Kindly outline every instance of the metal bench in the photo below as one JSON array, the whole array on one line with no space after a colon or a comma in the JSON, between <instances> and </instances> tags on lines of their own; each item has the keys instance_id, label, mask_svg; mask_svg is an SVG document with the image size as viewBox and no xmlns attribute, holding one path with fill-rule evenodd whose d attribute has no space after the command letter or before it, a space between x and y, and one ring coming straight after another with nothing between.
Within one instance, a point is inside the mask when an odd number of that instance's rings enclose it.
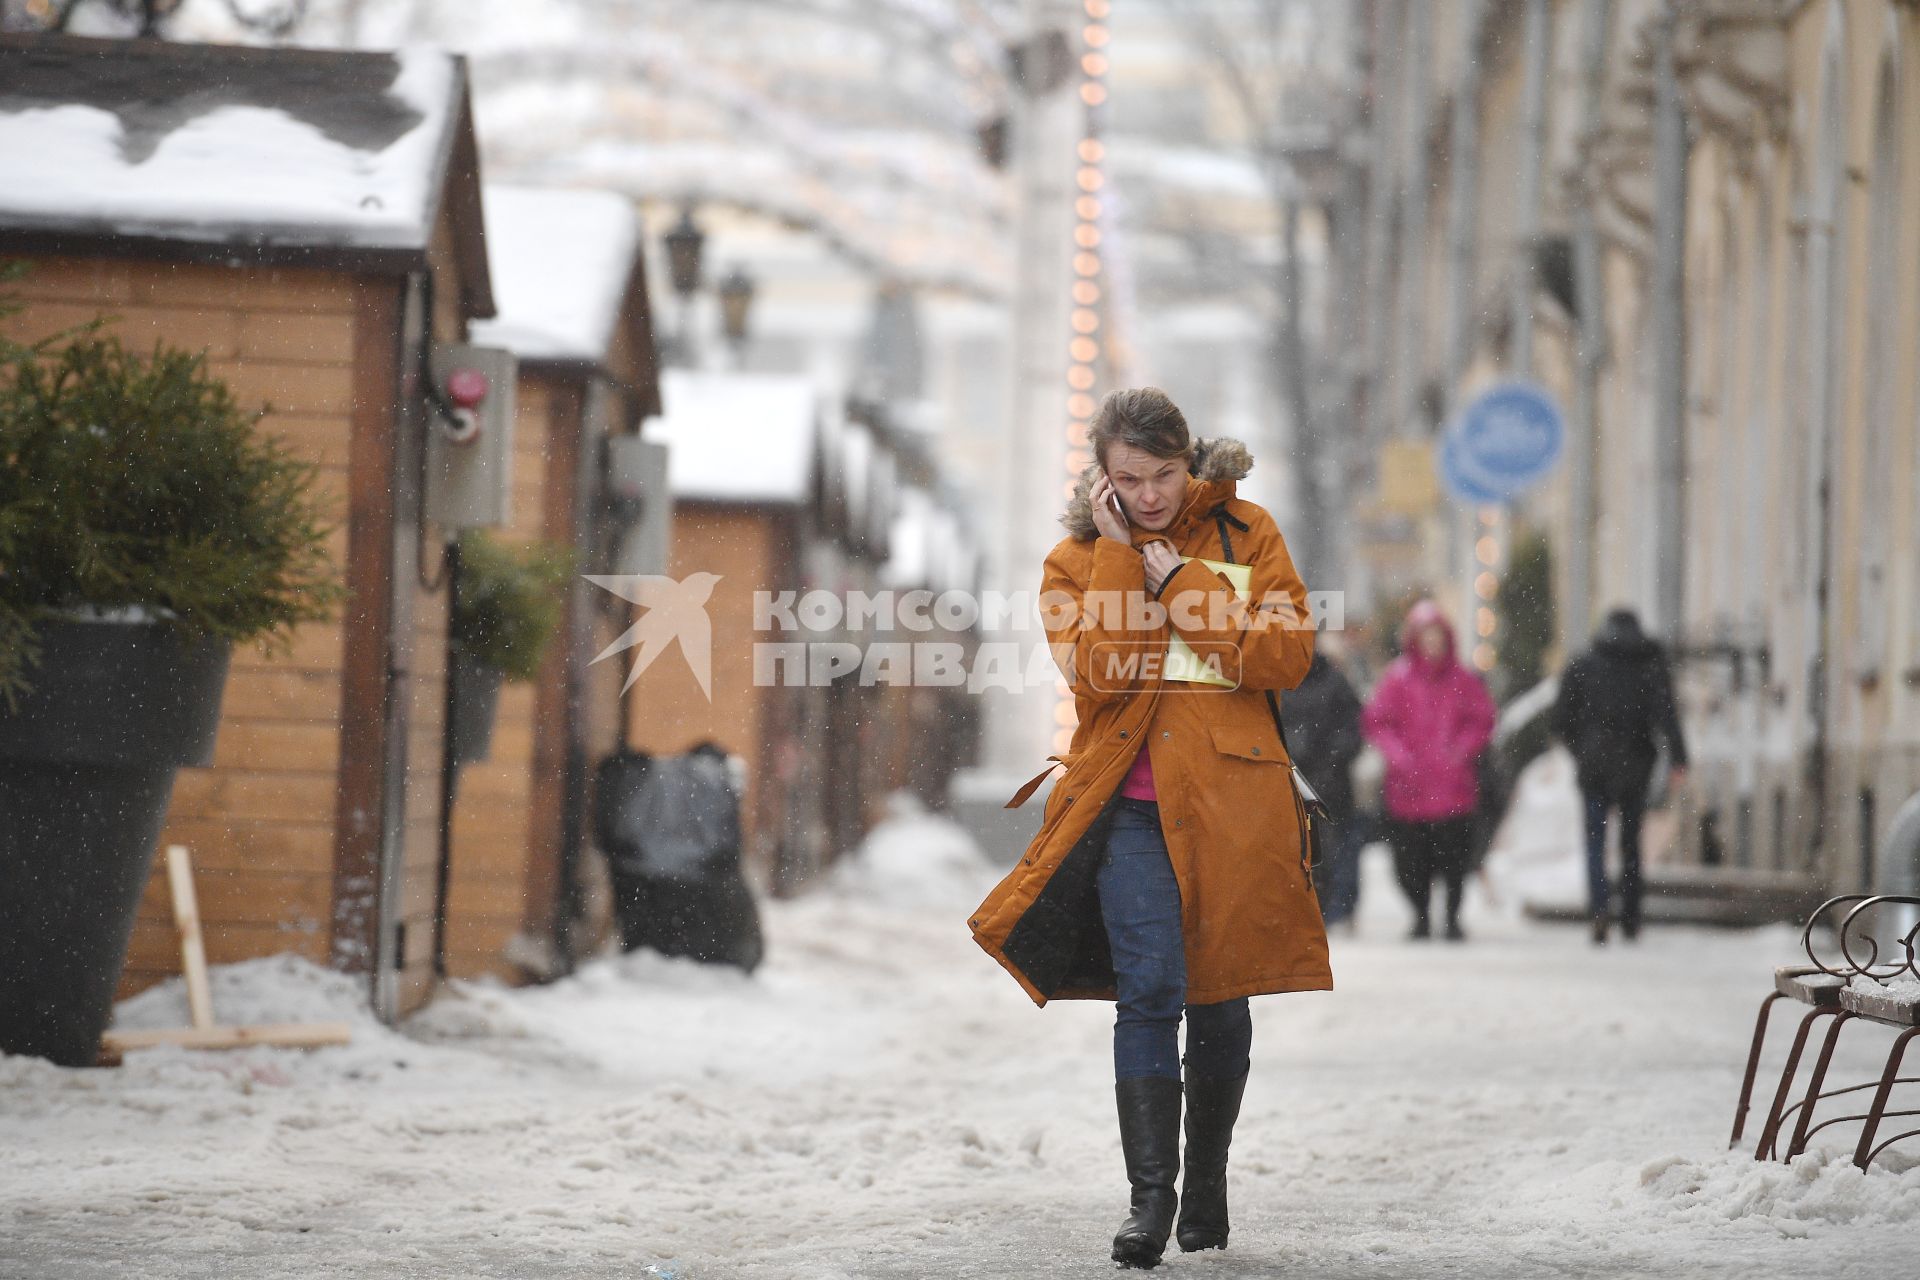
<instances>
[{"instance_id":1,"label":"metal bench","mask_svg":"<svg viewBox=\"0 0 1920 1280\"><path fill-rule=\"evenodd\" d=\"M1920 1116L1920 1109L1887 1110L1895 1085L1920 1083L1920 1078L1899 1075L1907 1047L1920 1032L1920 967L1916 963L1916 940L1920 938L1920 897L1901 895L1844 895L1828 900L1810 915L1802 932L1802 946L1812 964L1781 967L1775 971L1774 990L1763 1000L1756 1024L1729 1145L1739 1144L1751 1099L1770 1013L1775 1002L1788 998L1808 1007L1792 1043L1754 1154L1756 1160L1791 1159L1805 1150L1812 1135L1833 1124L1863 1122L1853 1161L1863 1171L1880 1152L1904 1138L1920 1136L1919 1128L1876 1142L1881 1122L1889 1116ZM1849 1022L1870 1022L1898 1031L1879 1079L1828 1090L1824 1086L1841 1032ZM1831 1018L1803 1097L1791 1106L1787 1105L1814 1023ZM1874 1089L1869 1110L1813 1121L1819 1102ZM1839 954L1824 959L1815 951L1815 933L1828 929ZM1793 1128L1783 1151L1779 1141L1789 1121Z\"/></svg>"}]
</instances>

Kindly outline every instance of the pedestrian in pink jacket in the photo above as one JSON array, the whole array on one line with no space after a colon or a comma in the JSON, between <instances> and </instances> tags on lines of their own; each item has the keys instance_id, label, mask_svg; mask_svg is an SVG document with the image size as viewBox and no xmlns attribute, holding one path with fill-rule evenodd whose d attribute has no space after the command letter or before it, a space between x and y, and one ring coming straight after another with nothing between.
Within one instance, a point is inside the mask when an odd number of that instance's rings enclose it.
<instances>
[{"instance_id":1,"label":"pedestrian in pink jacket","mask_svg":"<svg viewBox=\"0 0 1920 1280\"><path fill-rule=\"evenodd\" d=\"M1458 916L1471 845L1472 823L1480 801L1476 761L1494 733L1495 707L1481 678L1457 660L1453 629L1438 604L1423 599L1410 610L1400 632L1401 655L1383 672L1362 715L1363 732L1385 758L1383 803L1399 881L1416 911L1412 938L1431 937L1430 900L1432 876L1438 871L1446 881L1446 938L1464 940Z\"/></svg>"}]
</instances>

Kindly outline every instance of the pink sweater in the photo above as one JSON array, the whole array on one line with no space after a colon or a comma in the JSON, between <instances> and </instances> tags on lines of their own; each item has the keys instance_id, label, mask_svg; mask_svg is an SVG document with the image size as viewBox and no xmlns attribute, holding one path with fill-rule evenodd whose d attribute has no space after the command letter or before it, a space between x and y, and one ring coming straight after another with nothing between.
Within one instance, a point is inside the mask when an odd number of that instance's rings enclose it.
<instances>
[{"instance_id":1,"label":"pink sweater","mask_svg":"<svg viewBox=\"0 0 1920 1280\"><path fill-rule=\"evenodd\" d=\"M1139 750L1128 773L1123 780L1121 794L1126 797L1147 800L1157 800L1149 753L1144 743Z\"/></svg>"}]
</instances>

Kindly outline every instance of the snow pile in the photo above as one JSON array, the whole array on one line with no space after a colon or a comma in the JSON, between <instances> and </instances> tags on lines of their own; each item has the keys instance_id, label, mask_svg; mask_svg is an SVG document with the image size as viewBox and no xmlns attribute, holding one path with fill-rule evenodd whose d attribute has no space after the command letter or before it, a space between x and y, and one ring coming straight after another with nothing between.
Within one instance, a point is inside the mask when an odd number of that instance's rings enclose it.
<instances>
[{"instance_id":1,"label":"snow pile","mask_svg":"<svg viewBox=\"0 0 1920 1280\"><path fill-rule=\"evenodd\" d=\"M1920 1152L1890 1148L1865 1175L1851 1163L1851 1152L1829 1147L1813 1149L1786 1164L1754 1161L1744 1149L1706 1160L1672 1156L1651 1162L1640 1171L1634 1189L1664 1215L1683 1221L1718 1223L1760 1219L1788 1237L1808 1235L1808 1224L1846 1225L1920 1223Z\"/></svg>"},{"instance_id":2,"label":"snow pile","mask_svg":"<svg viewBox=\"0 0 1920 1280\"><path fill-rule=\"evenodd\" d=\"M998 878L969 834L953 820L929 812L907 792L897 792L888 798L888 820L875 828L860 846L837 865L832 878L834 891L873 905L890 907L949 908L961 913L972 909Z\"/></svg>"},{"instance_id":3,"label":"snow pile","mask_svg":"<svg viewBox=\"0 0 1920 1280\"><path fill-rule=\"evenodd\" d=\"M1526 903L1584 908L1587 901L1584 822L1572 758L1563 747L1555 746L1528 764L1517 779L1506 820L1486 859L1485 870L1501 901L1518 908Z\"/></svg>"},{"instance_id":4,"label":"snow pile","mask_svg":"<svg viewBox=\"0 0 1920 1280\"><path fill-rule=\"evenodd\" d=\"M211 997L216 1020L223 1025L337 1021L353 1024L356 1034L382 1029L368 1010L367 979L328 970L290 953L215 967L210 972ZM187 1026L190 1018L184 981L177 978L140 994L116 1006L114 1027L123 1031Z\"/></svg>"}]
</instances>

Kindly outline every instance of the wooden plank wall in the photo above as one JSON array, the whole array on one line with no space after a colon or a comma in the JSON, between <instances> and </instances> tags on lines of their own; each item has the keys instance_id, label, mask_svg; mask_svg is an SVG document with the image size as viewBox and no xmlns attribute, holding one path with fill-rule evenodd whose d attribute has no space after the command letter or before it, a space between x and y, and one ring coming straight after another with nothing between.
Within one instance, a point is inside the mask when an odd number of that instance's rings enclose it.
<instances>
[{"instance_id":1,"label":"wooden plank wall","mask_svg":"<svg viewBox=\"0 0 1920 1280\"><path fill-rule=\"evenodd\" d=\"M551 855L557 831L542 831L535 812L536 767L535 748L536 705L542 685L552 680L559 660L557 643L538 682L504 682L489 759L464 766L455 808L447 938L448 973L461 978L489 974L512 980L518 973L502 956L507 942L519 930L527 903L530 861ZM515 547L548 537L548 500L555 412L567 412L577 400L573 394L556 395L557 381L547 376L523 375L518 388L512 479L512 523L497 536ZM541 761L541 770L558 767Z\"/></svg>"},{"instance_id":2,"label":"wooden plank wall","mask_svg":"<svg viewBox=\"0 0 1920 1280\"><path fill-rule=\"evenodd\" d=\"M797 579L783 568L788 562L781 533L789 523L783 510L681 501L674 513L669 575L679 580L702 569L722 576L707 605L712 631L711 702L706 698L678 645L659 655L635 683L629 695L630 738L636 749L654 754L678 754L708 737L748 761L748 783L742 806L745 848L766 854L773 834L759 828L772 812L760 803L762 784L779 748L770 731L773 699L792 691L754 686L753 648L756 641L803 641L813 633L754 633L752 607L754 591L797 588ZM617 660L623 681L635 655L631 650Z\"/></svg>"},{"instance_id":3,"label":"wooden plank wall","mask_svg":"<svg viewBox=\"0 0 1920 1280\"><path fill-rule=\"evenodd\" d=\"M162 842L186 843L193 850L209 960L217 964L286 950L323 962L327 954L339 734L341 630L334 621L301 627L289 655L268 659L250 646L235 651L212 768L180 771ZM356 283L351 277L329 273L72 259L42 259L13 291L29 308L4 323L9 335L26 340L106 313L119 317L114 329L136 349L149 349L157 339L208 354L210 370L226 380L243 407L271 401L273 412L261 425L319 468L319 490L338 524L329 545L336 564L345 564L345 480L350 435ZM179 972L179 958L162 869L148 885L123 978L123 995Z\"/></svg>"}]
</instances>

